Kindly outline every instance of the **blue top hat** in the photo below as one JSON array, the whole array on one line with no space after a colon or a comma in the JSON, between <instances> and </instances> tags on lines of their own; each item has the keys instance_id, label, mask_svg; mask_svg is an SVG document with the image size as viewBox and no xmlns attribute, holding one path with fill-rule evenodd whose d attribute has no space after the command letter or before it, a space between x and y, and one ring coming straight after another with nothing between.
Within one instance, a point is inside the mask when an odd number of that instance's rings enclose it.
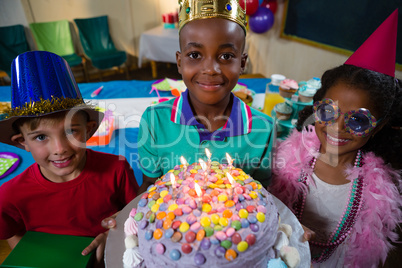
<instances>
[{"instance_id":1,"label":"blue top hat","mask_svg":"<svg viewBox=\"0 0 402 268\"><path fill-rule=\"evenodd\" d=\"M82 109L87 112L91 121L96 121L98 127L103 118L103 113L95 110L92 107L85 104L68 63L60 56L46 51L45 51L32 51L21 54L14 59L11 69L11 109L0 115L0 127L2 130L0 134L0 142L22 147L10 141L13 135L17 134L12 126L15 121L22 117L34 117L47 115L53 113L75 109ZM91 137L96 131L97 127L90 134Z\"/></svg>"}]
</instances>

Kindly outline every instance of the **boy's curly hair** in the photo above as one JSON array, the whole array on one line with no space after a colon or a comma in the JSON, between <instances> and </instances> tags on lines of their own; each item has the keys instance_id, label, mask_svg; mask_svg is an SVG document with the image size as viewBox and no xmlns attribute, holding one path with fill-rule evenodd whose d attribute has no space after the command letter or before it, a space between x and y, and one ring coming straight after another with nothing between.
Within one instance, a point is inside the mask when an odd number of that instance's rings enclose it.
<instances>
[{"instance_id":1,"label":"boy's curly hair","mask_svg":"<svg viewBox=\"0 0 402 268\"><path fill-rule=\"evenodd\" d=\"M378 119L382 119L378 126L383 126L381 130L371 137L367 143L362 148L363 151L371 151L383 158L386 162L391 163L397 168L402 168L401 158L402 142L402 84L399 80L387 75L351 65L342 65L326 71L321 78L322 86L314 96L313 101L318 101L323 99L327 91L338 82L343 82L355 87L366 91L369 96L375 110L380 115ZM302 111L300 111L296 128L299 132L307 122L306 120L313 114L313 110L312 106L306 106Z\"/></svg>"}]
</instances>

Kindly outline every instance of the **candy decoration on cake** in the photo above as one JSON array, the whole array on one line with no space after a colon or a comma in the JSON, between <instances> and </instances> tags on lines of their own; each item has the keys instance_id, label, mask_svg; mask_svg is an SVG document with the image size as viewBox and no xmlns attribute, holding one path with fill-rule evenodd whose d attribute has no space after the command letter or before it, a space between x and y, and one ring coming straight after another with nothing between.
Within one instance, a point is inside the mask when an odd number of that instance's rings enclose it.
<instances>
[{"instance_id":1,"label":"candy decoration on cake","mask_svg":"<svg viewBox=\"0 0 402 268\"><path fill-rule=\"evenodd\" d=\"M279 248L274 247L280 233L278 212L271 195L265 190L259 182L254 180L242 170L233 166L229 155L228 164L221 164L215 161L210 161L210 154L208 150L208 162L201 161L190 165L182 158L181 163L160 178L142 195L137 207L132 210L125 224L125 233L128 238L137 232L138 240L138 247L127 248L123 260L126 267L240 267L244 265L266 268L269 260L279 257L284 246L289 247L282 255L291 258L296 265L299 260L292 255L298 254L296 249L289 246L288 241L283 242ZM134 249L135 256L127 256ZM140 256L144 259L143 263L138 263ZM136 266L130 266L135 260Z\"/></svg>"}]
</instances>

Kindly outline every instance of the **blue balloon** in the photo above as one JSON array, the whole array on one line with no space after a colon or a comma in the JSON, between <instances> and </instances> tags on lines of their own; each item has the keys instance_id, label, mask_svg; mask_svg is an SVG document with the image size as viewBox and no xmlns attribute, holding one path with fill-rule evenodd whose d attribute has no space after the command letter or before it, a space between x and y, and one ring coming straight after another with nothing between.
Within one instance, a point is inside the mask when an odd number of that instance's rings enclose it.
<instances>
[{"instance_id":1,"label":"blue balloon","mask_svg":"<svg viewBox=\"0 0 402 268\"><path fill-rule=\"evenodd\" d=\"M252 31L256 33L263 33L267 31L273 26L274 22L274 16L273 12L269 9L264 7L259 7L255 13L249 17L249 26Z\"/></svg>"},{"instance_id":2,"label":"blue balloon","mask_svg":"<svg viewBox=\"0 0 402 268\"><path fill-rule=\"evenodd\" d=\"M261 6L261 4L262 4L264 0L259 0L259 6Z\"/></svg>"}]
</instances>

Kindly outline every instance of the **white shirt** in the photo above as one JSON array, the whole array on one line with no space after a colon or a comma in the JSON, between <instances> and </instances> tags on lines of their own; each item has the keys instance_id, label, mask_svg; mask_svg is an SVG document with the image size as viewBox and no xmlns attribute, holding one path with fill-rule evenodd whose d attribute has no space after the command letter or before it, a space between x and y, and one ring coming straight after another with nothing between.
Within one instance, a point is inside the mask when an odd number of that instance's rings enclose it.
<instances>
[{"instance_id":1,"label":"white shirt","mask_svg":"<svg viewBox=\"0 0 402 268\"><path fill-rule=\"evenodd\" d=\"M349 201L349 193L351 182L341 185L334 185L323 182L314 172L311 177L314 183L309 182L309 191L306 198L306 201L302 217L303 226L304 225L313 230L316 234L316 241L326 242L331 234L337 227L338 222L343 215L345 208ZM345 242L341 244L324 264L317 264L313 265L314 268L319 267L331 268L334 267L343 267L344 253Z\"/></svg>"}]
</instances>

